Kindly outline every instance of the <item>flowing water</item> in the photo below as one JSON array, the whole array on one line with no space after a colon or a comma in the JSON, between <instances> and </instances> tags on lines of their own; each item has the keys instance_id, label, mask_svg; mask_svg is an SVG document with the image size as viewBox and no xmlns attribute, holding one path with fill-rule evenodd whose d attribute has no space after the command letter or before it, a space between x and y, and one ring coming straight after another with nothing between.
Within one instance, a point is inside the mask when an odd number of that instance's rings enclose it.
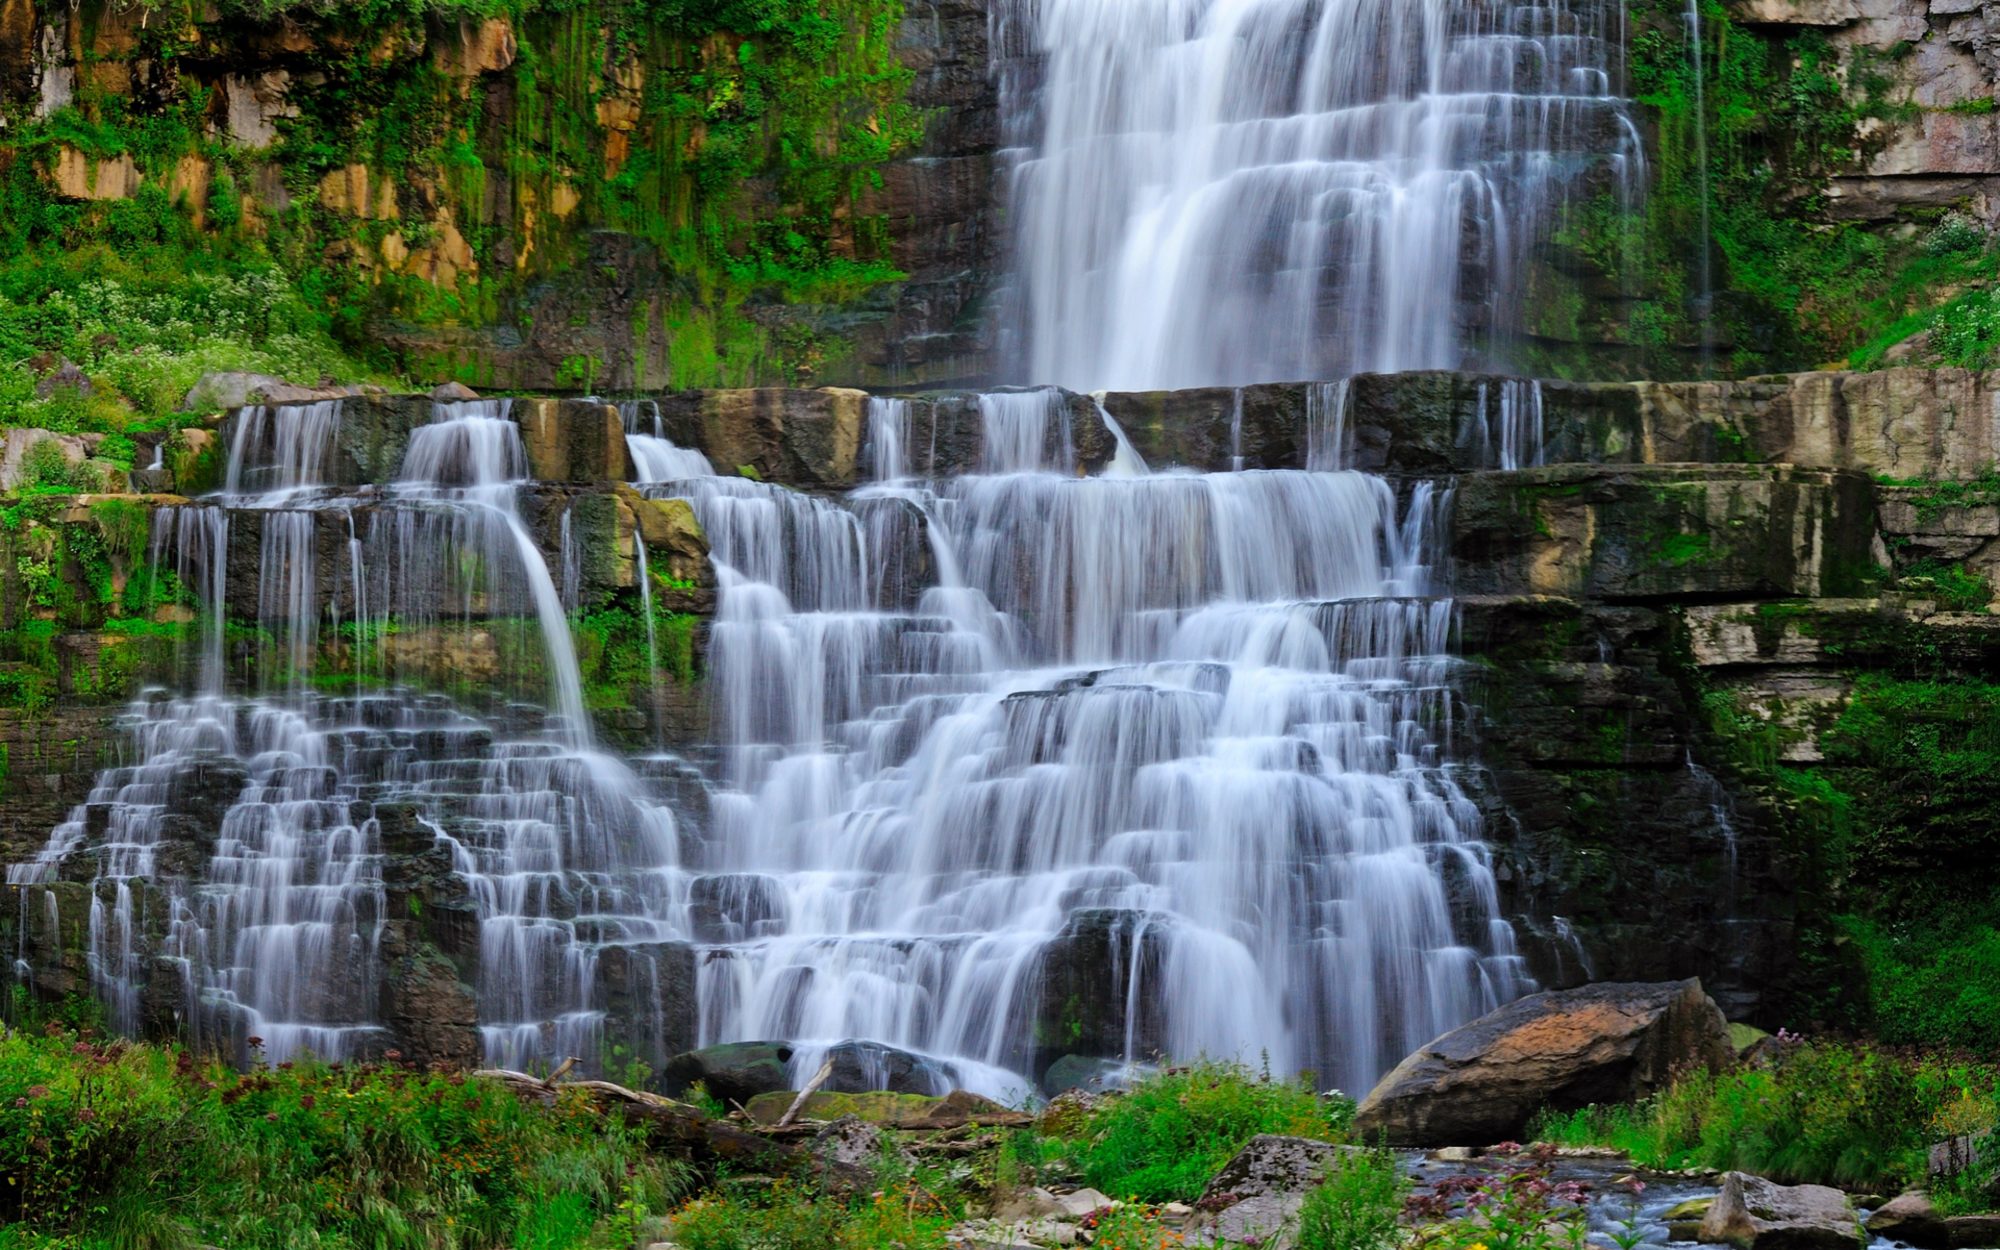
<instances>
[{"instance_id":1,"label":"flowing water","mask_svg":"<svg viewBox=\"0 0 2000 1250\"><path fill-rule=\"evenodd\" d=\"M1013 352L1030 379L1084 389L1147 390L1462 365L1471 346L1511 326L1528 260L1567 198L1606 191L1629 202L1643 184L1641 143L1611 74L1622 48L1622 7L1597 0L1455 0L1016 0L995 6L995 46L1021 64L1002 75L1002 113L1016 145L1008 216L1014 232Z\"/></svg>"},{"instance_id":2,"label":"flowing water","mask_svg":"<svg viewBox=\"0 0 2000 1250\"><path fill-rule=\"evenodd\" d=\"M980 395L981 459L972 474L923 478L909 399L871 400L863 454L873 481L839 499L715 473L707 458L670 440L657 404L622 405L626 445L645 493L689 500L707 535L719 595L703 658L713 731L689 759L624 760L598 745L566 613L580 607L590 553L570 495L536 491L507 401L441 405L414 430L394 481L340 488L341 404L248 408L232 419L225 489L158 514L151 552L203 605L188 693L150 693L129 711L130 749L31 861L8 868L29 925L87 905L91 981L125 1031L171 1023L240 1054L367 1054L401 1026L385 969L409 955L407 863L429 864L474 931L454 952L485 1060L514 1067L574 1054L596 1066L619 1036L646 1044L787 1039L801 1078L836 1044L855 1039L915 1052L937 1082L1017 1095L1056 1058L1235 1057L1359 1092L1412 1047L1530 988L1499 905L1477 806L1463 789L1439 533L1451 490L1345 470L1347 383L1313 388L1302 471L1153 474L1101 408L1118 453L1101 475L1079 474L1073 397L1041 388ZM1612 82L1606 6L1365 0L1048 0L995 9L999 42L1040 69L1007 77L1022 360L1039 381L1156 388L1459 363L1508 318L1527 253L1577 188L1636 186L1639 148ZM1539 387L1509 381L1484 392L1462 438L1492 468L1541 464L1546 452ZM646 550L632 550L649 657L659 656ZM699 764L702 802L681 809L661 777ZM442 672L458 700L420 689Z\"/></svg>"}]
</instances>

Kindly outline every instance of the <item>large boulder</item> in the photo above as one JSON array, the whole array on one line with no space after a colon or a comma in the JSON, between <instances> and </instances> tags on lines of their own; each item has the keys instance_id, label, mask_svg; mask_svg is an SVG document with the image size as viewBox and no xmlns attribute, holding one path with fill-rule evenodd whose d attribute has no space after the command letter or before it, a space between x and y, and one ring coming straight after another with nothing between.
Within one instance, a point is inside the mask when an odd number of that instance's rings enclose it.
<instances>
[{"instance_id":1,"label":"large boulder","mask_svg":"<svg viewBox=\"0 0 2000 1250\"><path fill-rule=\"evenodd\" d=\"M1726 1020L1695 978L1677 982L1604 983L1527 996L1429 1042L1378 1082L1357 1111L1355 1129L1363 1141L1384 1137L1395 1147L1482 1144L1518 1137L1538 1109L1572 1110L1592 1103L1629 1101L1663 1088L1677 1073L1697 1068L1722 1069L1733 1061Z\"/></svg>"},{"instance_id":2,"label":"large boulder","mask_svg":"<svg viewBox=\"0 0 2000 1250\"><path fill-rule=\"evenodd\" d=\"M1210 1179L1195 1207L1205 1214L1187 1238L1190 1246L1232 1246L1253 1245L1280 1250L1293 1244L1296 1219L1308 1192L1321 1182L1333 1156L1356 1149L1305 1138L1266 1134L1256 1136Z\"/></svg>"},{"instance_id":3,"label":"large boulder","mask_svg":"<svg viewBox=\"0 0 2000 1250\"><path fill-rule=\"evenodd\" d=\"M1817 1185L1784 1186L1743 1172L1725 1174L1720 1192L1701 1223L1698 1239L1705 1243L1734 1245L1741 1250L1845 1250L1863 1243L1866 1236L1842 1191Z\"/></svg>"},{"instance_id":4,"label":"large boulder","mask_svg":"<svg viewBox=\"0 0 2000 1250\"><path fill-rule=\"evenodd\" d=\"M709 1095L725 1103L747 1103L759 1095L788 1089L787 1067L793 1055L793 1046L778 1041L751 1041L721 1044L678 1054L668 1061L661 1073L662 1088L671 1096L678 1097L700 1082Z\"/></svg>"},{"instance_id":5,"label":"large boulder","mask_svg":"<svg viewBox=\"0 0 2000 1250\"><path fill-rule=\"evenodd\" d=\"M1898 1196L1871 1213L1865 1222L1865 1229L1869 1234L1923 1247L1946 1247L1951 1242L1946 1224L1927 1195L1920 1191L1911 1191Z\"/></svg>"},{"instance_id":6,"label":"large boulder","mask_svg":"<svg viewBox=\"0 0 2000 1250\"><path fill-rule=\"evenodd\" d=\"M825 1061L832 1069L820 1088L833 1093L857 1093L881 1090L892 1092L942 1096L954 1089L953 1073L939 1063L897 1048L874 1042L853 1040L840 1043L827 1051Z\"/></svg>"}]
</instances>

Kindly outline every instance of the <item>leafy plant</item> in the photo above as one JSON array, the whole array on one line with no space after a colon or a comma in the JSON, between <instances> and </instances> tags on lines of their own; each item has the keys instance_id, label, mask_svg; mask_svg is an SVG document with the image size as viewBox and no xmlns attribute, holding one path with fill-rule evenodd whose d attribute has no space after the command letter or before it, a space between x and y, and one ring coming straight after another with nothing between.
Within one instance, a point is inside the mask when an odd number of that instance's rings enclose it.
<instances>
[{"instance_id":1,"label":"leafy plant","mask_svg":"<svg viewBox=\"0 0 2000 1250\"><path fill-rule=\"evenodd\" d=\"M1338 1152L1330 1162L1324 1182L1307 1193L1300 1211L1296 1243L1299 1250L1392 1250L1398 1243L1397 1225L1407 1186L1391 1151L1375 1150Z\"/></svg>"}]
</instances>

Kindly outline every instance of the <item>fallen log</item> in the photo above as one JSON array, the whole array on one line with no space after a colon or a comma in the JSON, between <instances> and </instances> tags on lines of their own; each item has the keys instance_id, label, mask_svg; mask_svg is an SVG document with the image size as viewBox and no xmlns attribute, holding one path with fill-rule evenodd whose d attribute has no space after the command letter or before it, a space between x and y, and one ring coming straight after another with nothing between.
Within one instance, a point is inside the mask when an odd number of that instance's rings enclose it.
<instances>
[{"instance_id":1,"label":"fallen log","mask_svg":"<svg viewBox=\"0 0 2000 1250\"><path fill-rule=\"evenodd\" d=\"M597 1109L645 1125L650 1145L682 1155L703 1166L727 1165L732 1172L806 1172L831 1190L848 1193L861 1192L873 1187L874 1177L864 1169L824 1159L803 1146L780 1142L746 1130L726 1120L712 1118L697 1107L645 1091L593 1079L560 1082L505 1069L481 1069L471 1074L476 1078L497 1081L524 1099L551 1106L564 1091L583 1091Z\"/></svg>"}]
</instances>

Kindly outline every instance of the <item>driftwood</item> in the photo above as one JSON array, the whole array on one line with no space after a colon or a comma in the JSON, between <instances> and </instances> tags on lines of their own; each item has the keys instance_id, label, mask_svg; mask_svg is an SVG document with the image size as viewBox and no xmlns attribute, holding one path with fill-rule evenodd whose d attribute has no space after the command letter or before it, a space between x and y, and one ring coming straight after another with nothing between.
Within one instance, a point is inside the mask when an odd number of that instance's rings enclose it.
<instances>
[{"instance_id":1,"label":"driftwood","mask_svg":"<svg viewBox=\"0 0 2000 1250\"><path fill-rule=\"evenodd\" d=\"M594 1079L559 1082L555 1078L573 1066L573 1060L546 1079L511 1070L482 1068L471 1075L499 1082L523 1099L552 1105L561 1091L582 1090L600 1112L619 1115L645 1126L651 1146L684 1155L705 1167L726 1163L732 1170L771 1172L807 1171L829 1189L844 1193L864 1192L873 1185L874 1177L864 1169L822 1158L804 1145L776 1141L727 1121L710 1117L697 1107L652 1093Z\"/></svg>"},{"instance_id":2,"label":"driftwood","mask_svg":"<svg viewBox=\"0 0 2000 1250\"><path fill-rule=\"evenodd\" d=\"M820 1067L817 1072L803 1088L774 1127L783 1128L791 1123L810 1098L831 1075L834 1069L834 1062L830 1057Z\"/></svg>"}]
</instances>

